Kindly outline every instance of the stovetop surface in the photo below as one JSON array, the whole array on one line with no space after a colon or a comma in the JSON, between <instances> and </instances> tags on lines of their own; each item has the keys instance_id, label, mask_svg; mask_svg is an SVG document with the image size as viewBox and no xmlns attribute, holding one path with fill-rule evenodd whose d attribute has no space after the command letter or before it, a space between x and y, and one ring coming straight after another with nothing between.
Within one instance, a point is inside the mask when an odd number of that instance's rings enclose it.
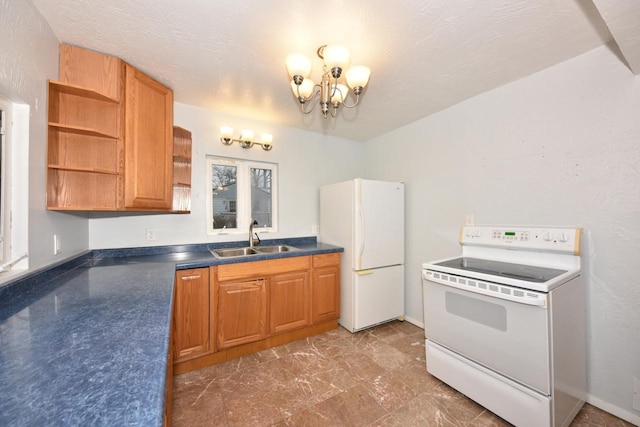
<instances>
[{"instance_id":1,"label":"stovetop surface","mask_svg":"<svg viewBox=\"0 0 640 427\"><path fill-rule=\"evenodd\" d=\"M466 271L481 273L496 276L536 283L545 283L567 272L566 270L504 262L470 257L460 257L435 263L432 265L451 268Z\"/></svg>"}]
</instances>

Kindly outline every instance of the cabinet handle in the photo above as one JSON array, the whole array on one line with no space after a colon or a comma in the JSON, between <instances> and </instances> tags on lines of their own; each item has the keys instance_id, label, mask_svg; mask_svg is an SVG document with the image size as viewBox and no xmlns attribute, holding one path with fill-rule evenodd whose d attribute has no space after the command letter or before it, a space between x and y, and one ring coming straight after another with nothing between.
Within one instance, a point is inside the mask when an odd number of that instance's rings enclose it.
<instances>
[{"instance_id":1,"label":"cabinet handle","mask_svg":"<svg viewBox=\"0 0 640 427\"><path fill-rule=\"evenodd\" d=\"M201 275L192 275L188 276L183 276L179 279L184 280L190 280L197 279L201 278Z\"/></svg>"}]
</instances>

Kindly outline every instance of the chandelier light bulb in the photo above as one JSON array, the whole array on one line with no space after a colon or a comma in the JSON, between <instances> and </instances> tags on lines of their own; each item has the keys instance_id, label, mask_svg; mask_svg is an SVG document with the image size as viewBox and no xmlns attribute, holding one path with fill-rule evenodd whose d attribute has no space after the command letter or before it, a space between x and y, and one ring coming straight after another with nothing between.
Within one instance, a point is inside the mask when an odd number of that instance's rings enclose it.
<instances>
[{"instance_id":1,"label":"chandelier light bulb","mask_svg":"<svg viewBox=\"0 0 640 427\"><path fill-rule=\"evenodd\" d=\"M348 94L348 89L346 85L342 84L337 84L337 88L336 90L336 85L332 85L331 90L331 103L334 104L338 104L342 103L347 96Z\"/></svg>"},{"instance_id":2,"label":"chandelier light bulb","mask_svg":"<svg viewBox=\"0 0 640 427\"><path fill-rule=\"evenodd\" d=\"M343 70L347 68L349 64L350 60L350 54L349 50L345 47L341 45L329 45L324 48L323 53L325 63L329 69L338 68Z\"/></svg>"},{"instance_id":3,"label":"chandelier light bulb","mask_svg":"<svg viewBox=\"0 0 640 427\"><path fill-rule=\"evenodd\" d=\"M346 79L349 86L353 89L360 87L360 88L364 88L368 83L371 71L370 71L369 67L358 65L359 66L354 66L348 69L346 73Z\"/></svg>"},{"instance_id":4,"label":"chandelier light bulb","mask_svg":"<svg viewBox=\"0 0 640 427\"><path fill-rule=\"evenodd\" d=\"M296 97L301 96L305 98L309 98L313 92L314 86L314 82L309 79L304 79L300 85L298 85L293 81L291 82L291 86L293 93Z\"/></svg>"},{"instance_id":5,"label":"chandelier light bulb","mask_svg":"<svg viewBox=\"0 0 640 427\"><path fill-rule=\"evenodd\" d=\"M292 54L287 57L286 61L286 65L289 75L293 78L296 76L301 76L303 79L309 76L311 69L311 63L309 59L305 56L300 54Z\"/></svg>"}]
</instances>

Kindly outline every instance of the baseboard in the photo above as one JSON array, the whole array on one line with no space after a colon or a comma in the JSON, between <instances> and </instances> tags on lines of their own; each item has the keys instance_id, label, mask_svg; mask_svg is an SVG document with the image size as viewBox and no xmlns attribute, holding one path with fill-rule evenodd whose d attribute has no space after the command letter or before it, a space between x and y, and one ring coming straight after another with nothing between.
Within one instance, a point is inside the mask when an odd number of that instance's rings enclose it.
<instances>
[{"instance_id":1,"label":"baseboard","mask_svg":"<svg viewBox=\"0 0 640 427\"><path fill-rule=\"evenodd\" d=\"M422 322L407 316L405 316L404 320L410 323L423 329L424 329L424 323Z\"/></svg>"},{"instance_id":2,"label":"baseboard","mask_svg":"<svg viewBox=\"0 0 640 427\"><path fill-rule=\"evenodd\" d=\"M640 427L640 416L607 402L604 401L588 393L587 397L586 402L598 408L635 425Z\"/></svg>"}]
</instances>

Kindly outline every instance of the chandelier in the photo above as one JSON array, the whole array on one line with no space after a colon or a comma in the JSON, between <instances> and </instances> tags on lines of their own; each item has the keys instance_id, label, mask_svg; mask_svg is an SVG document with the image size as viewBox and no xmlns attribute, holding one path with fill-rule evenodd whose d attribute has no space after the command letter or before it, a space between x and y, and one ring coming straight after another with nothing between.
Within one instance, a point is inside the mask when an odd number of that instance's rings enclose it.
<instances>
[{"instance_id":1,"label":"chandelier","mask_svg":"<svg viewBox=\"0 0 640 427\"><path fill-rule=\"evenodd\" d=\"M291 86L294 95L300 103L302 112L307 114L314 110L316 104L312 102L317 95L324 119L330 113L332 117L336 116L338 109L341 105L347 108L352 108L358 105L362 91L369 81L370 71L368 67L360 65L348 68L350 60L350 52L346 47L338 45L324 45L317 49L317 56L323 60L322 77L320 84L316 84L308 77L311 71L311 62L306 56L298 54L289 55L286 60L287 69L292 79ZM345 102L350 93L356 98L350 105ZM351 93L346 85L342 83L341 78L343 71L345 71L346 83L351 89Z\"/></svg>"}]
</instances>

